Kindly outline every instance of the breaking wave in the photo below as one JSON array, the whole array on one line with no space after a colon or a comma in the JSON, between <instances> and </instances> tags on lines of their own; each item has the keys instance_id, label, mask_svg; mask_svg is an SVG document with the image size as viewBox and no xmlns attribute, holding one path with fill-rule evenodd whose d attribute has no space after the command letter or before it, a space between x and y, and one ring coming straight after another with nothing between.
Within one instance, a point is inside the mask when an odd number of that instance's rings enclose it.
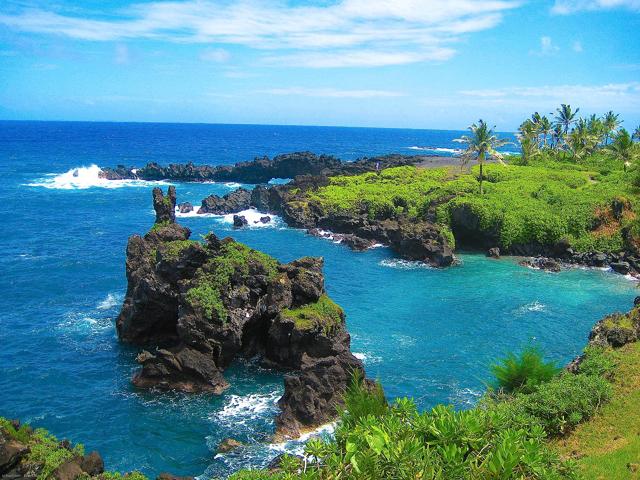
<instances>
[{"instance_id":1,"label":"breaking wave","mask_svg":"<svg viewBox=\"0 0 640 480\"><path fill-rule=\"evenodd\" d=\"M102 171L99 166L93 164L88 167L84 167L73 168L64 173L58 174L48 174L44 177L27 184L27 186L66 190L80 190L92 188L108 188L139 187L153 185L167 185L168 183L164 181L124 180L110 180L99 177Z\"/></svg>"}]
</instances>

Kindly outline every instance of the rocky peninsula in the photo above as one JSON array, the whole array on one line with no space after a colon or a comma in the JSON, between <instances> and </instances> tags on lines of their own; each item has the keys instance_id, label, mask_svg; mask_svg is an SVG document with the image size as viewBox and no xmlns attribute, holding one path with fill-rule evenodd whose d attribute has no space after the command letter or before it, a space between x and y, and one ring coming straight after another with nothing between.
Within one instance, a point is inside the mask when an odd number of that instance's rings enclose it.
<instances>
[{"instance_id":1,"label":"rocky peninsula","mask_svg":"<svg viewBox=\"0 0 640 480\"><path fill-rule=\"evenodd\" d=\"M125 299L116 323L119 339L146 348L137 357L141 367L132 381L138 387L220 394L228 385L222 372L236 359L260 357L266 365L285 371L285 393L278 403L281 412L276 421L276 435L283 437L297 437L301 432L334 420L342 395L355 370L363 373L362 363L352 355L343 310L326 295L322 271L323 259L309 257L283 264L230 238L220 239L210 233L204 243L191 240L189 229L175 222L176 190L170 186L166 197L158 187L153 190L153 203L156 214L155 225L145 236L131 236L127 248L126 269L128 285Z\"/></svg>"},{"instance_id":2,"label":"rocky peninsula","mask_svg":"<svg viewBox=\"0 0 640 480\"><path fill-rule=\"evenodd\" d=\"M253 184L266 183L275 178L291 179L300 175L354 175L386 168L409 165L417 165L421 163L445 159L434 155L422 155L410 156L395 154L373 157L364 157L351 162L347 162L330 155L319 155L306 151L278 155L271 159L267 157L258 157L251 161L239 162L233 165L223 165L219 166L187 164L170 164L165 168L154 161L141 168L119 165L115 168L103 168L100 177L109 180L168 180L184 182L236 182Z\"/></svg>"}]
</instances>

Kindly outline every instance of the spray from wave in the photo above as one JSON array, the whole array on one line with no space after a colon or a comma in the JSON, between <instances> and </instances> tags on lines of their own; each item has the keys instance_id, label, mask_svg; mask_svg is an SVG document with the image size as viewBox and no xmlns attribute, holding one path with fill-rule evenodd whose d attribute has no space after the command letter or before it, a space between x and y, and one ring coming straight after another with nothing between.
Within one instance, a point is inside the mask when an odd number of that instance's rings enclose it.
<instances>
[{"instance_id":1,"label":"spray from wave","mask_svg":"<svg viewBox=\"0 0 640 480\"><path fill-rule=\"evenodd\" d=\"M176 217L181 218L210 218L226 226L230 226L233 225L233 215L244 216L247 221L247 228L273 228L281 225L281 218L275 215L266 214L254 209L247 209L234 214L221 215L213 214L198 214L197 211L199 207L195 206L191 212L181 213L177 207L176 210ZM264 224L261 219L268 216L270 220Z\"/></svg>"},{"instance_id":2,"label":"spray from wave","mask_svg":"<svg viewBox=\"0 0 640 480\"><path fill-rule=\"evenodd\" d=\"M50 174L26 185L33 187L39 187L51 189L72 190L80 190L92 188L110 188L137 187L153 185L166 185L167 182L162 181L122 180L110 180L100 177L102 171L99 166L93 164L88 167L80 167L71 169L64 173L58 174Z\"/></svg>"}]
</instances>

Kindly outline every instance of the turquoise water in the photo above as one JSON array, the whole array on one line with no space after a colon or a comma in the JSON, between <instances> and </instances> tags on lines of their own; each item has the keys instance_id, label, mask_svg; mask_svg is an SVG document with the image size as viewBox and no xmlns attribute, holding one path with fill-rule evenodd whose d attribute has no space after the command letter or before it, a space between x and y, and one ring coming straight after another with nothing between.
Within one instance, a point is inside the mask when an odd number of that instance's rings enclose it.
<instances>
[{"instance_id":1,"label":"turquoise water","mask_svg":"<svg viewBox=\"0 0 640 480\"><path fill-rule=\"evenodd\" d=\"M0 200L4 208L1 268L0 373L0 415L22 418L101 452L109 469L130 470L137 467L152 475L165 470L180 474L222 475L242 466L259 466L290 445L267 445L282 384L279 374L238 362L226 373L232 387L220 397L140 393L128 382L135 368L136 349L118 343L113 325L125 290L124 251L129 234L145 232L153 223L149 184L111 184L105 189L89 170L83 170L80 179L59 174L80 166L193 160L202 163L221 163L306 148L347 156L389 152L410 153L409 146L428 145L449 148L456 132L279 127L167 126L104 124L0 123ZM229 222L217 217L180 218L197 236L211 230L221 236L230 235L285 262L304 255L324 256L327 291L345 308L354 351L363 359L369 375L381 381L389 397L413 396L423 409L440 402L468 408L481 395L491 361L504 353L530 343L538 344L554 359L565 363L579 352L593 323L612 310L628 310L638 290L633 282L609 272L577 269L553 274L522 268L513 259L491 260L475 254L460 254L460 265L441 271L397 260L388 249L378 248L360 254L277 223L270 227L233 231ZM207 194L229 192L238 184L177 185L179 201L199 202ZM249 443L247 449L215 458L215 446L228 435Z\"/></svg>"}]
</instances>

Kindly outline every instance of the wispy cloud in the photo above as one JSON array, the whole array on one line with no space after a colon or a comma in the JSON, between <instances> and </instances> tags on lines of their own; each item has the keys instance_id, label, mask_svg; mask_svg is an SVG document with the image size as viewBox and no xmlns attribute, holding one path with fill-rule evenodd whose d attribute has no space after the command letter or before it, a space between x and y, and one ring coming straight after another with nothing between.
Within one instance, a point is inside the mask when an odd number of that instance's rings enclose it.
<instances>
[{"instance_id":1,"label":"wispy cloud","mask_svg":"<svg viewBox=\"0 0 640 480\"><path fill-rule=\"evenodd\" d=\"M218 63L222 63L228 61L231 57L230 53L226 50L222 49L209 49L204 51L200 55L200 59L206 61Z\"/></svg>"},{"instance_id":2,"label":"wispy cloud","mask_svg":"<svg viewBox=\"0 0 640 480\"><path fill-rule=\"evenodd\" d=\"M153 39L176 42L219 43L240 45L259 50L280 51L266 56L270 62L322 67L375 66L448 59L455 53L453 47L461 36L495 27L502 21L505 12L520 5L520 0L385 0L341 0L313 6L295 6L276 0L265 2L254 0L231 2L223 0L188 0L135 4L119 12L110 19L67 15L52 10L30 9L14 15L0 15L0 24L22 31L58 35L90 41L120 41L137 38Z\"/></svg>"},{"instance_id":3,"label":"wispy cloud","mask_svg":"<svg viewBox=\"0 0 640 480\"><path fill-rule=\"evenodd\" d=\"M329 98L355 98L394 97L401 97L405 95L403 92L383 90L367 90L369 89L348 90L329 88L315 88L293 87L276 88L257 91L256 93L269 95L288 96L320 97Z\"/></svg>"},{"instance_id":4,"label":"wispy cloud","mask_svg":"<svg viewBox=\"0 0 640 480\"><path fill-rule=\"evenodd\" d=\"M547 36L540 37L540 45L539 49L535 50L531 50L529 53L536 56L547 56L555 54L559 51L559 47L554 44L551 37Z\"/></svg>"},{"instance_id":5,"label":"wispy cloud","mask_svg":"<svg viewBox=\"0 0 640 480\"><path fill-rule=\"evenodd\" d=\"M622 111L629 111L640 107L640 82L630 82L626 83L614 83L599 85L553 85L530 87L510 87L494 89L466 90L458 92L469 100L475 100L484 104L524 106L522 105L531 105L536 108L564 103L570 103L581 107L597 109L601 108L614 109Z\"/></svg>"},{"instance_id":6,"label":"wispy cloud","mask_svg":"<svg viewBox=\"0 0 640 480\"><path fill-rule=\"evenodd\" d=\"M640 0L556 0L554 5L551 10L554 14L565 15L583 11L590 11L623 8L635 11L640 11Z\"/></svg>"},{"instance_id":7,"label":"wispy cloud","mask_svg":"<svg viewBox=\"0 0 640 480\"><path fill-rule=\"evenodd\" d=\"M584 49L582 43L579 41L574 41L572 46L572 50L577 53L583 53Z\"/></svg>"}]
</instances>

